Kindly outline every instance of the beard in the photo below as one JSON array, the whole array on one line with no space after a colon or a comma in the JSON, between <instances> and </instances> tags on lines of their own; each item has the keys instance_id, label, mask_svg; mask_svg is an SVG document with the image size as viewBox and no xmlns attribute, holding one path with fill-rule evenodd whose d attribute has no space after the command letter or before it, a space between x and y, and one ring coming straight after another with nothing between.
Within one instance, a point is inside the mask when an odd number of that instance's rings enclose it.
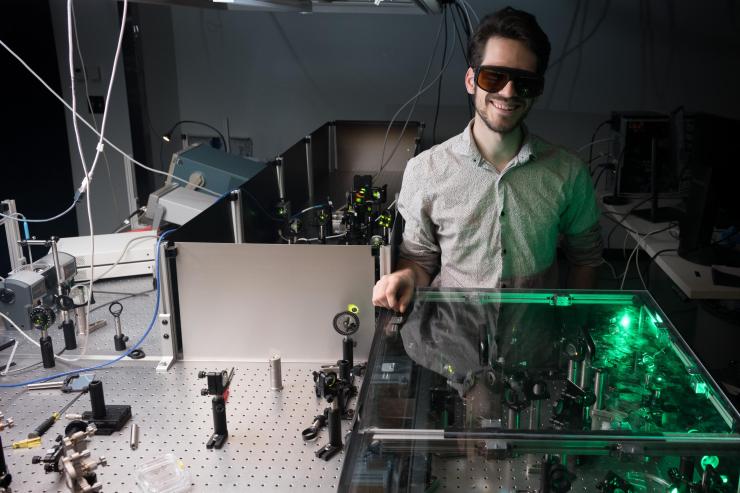
<instances>
[{"instance_id":1,"label":"beard","mask_svg":"<svg viewBox=\"0 0 740 493\"><path fill-rule=\"evenodd\" d=\"M474 99L476 112L481 119L490 130L498 134L506 135L516 130L521 124L528 114L532 106L527 99L522 98L509 98L497 97L488 93L485 94L484 105L481 109L477 103L477 99L478 88L476 87L474 94ZM486 115L488 103L493 100L501 101L503 103L512 103L523 106L524 110L516 120L504 123L495 123Z\"/></svg>"}]
</instances>

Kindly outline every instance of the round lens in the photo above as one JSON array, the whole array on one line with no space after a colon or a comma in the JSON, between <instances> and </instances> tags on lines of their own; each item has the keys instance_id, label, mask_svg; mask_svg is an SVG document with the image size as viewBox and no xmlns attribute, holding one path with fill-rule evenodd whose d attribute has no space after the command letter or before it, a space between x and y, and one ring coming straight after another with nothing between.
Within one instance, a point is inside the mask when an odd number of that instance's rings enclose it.
<instances>
[{"instance_id":1,"label":"round lens","mask_svg":"<svg viewBox=\"0 0 740 493\"><path fill-rule=\"evenodd\" d=\"M544 87L544 81L536 78L523 77L514 79L514 86L518 95L525 98L532 98L541 95Z\"/></svg>"},{"instance_id":2,"label":"round lens","mask_svg":"<svg viewBox=\"0 0 740 493\"><path fill-rule=\"evenodd\" d=\"M483 68L478 72L477 82L478 86L485 91L490 92L498 92L505 86L508 81L508 75L504 73L489 69Z\"/></svg>"}]
</instances>

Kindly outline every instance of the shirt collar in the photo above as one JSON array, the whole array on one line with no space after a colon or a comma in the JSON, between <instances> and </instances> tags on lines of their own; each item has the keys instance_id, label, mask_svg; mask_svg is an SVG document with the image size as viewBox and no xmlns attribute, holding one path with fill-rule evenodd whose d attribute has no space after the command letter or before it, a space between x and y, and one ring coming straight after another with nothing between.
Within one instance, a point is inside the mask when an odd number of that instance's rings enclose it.
<instances>
[{"instance_id":1,"label":"shirt collar","mask_svg":"<svg viewBox=\"0 0 740 493\"><path fill-rule=\"evenodd\" d=\"M472 134L472 130L474 119L468 123L460 137L459 145L457 150L462 154L468 157L472 162L478 166L483 166L487 165L487 161L482 157L476 145ZM505 167L508 168L526 163L537 158L536 147L536 139L528 130L526 125L522 124L522 128L524 136L523 143L519 151Z\"/></svg>"}]
</instances>

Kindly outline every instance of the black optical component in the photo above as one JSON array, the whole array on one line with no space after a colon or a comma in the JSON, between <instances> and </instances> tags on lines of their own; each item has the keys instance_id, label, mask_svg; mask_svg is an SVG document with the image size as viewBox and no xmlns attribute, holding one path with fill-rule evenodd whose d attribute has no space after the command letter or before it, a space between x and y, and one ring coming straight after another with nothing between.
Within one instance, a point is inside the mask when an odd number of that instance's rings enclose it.
<instances>
[{"instance_id":1,"label":"black optical component","mask_svg":"<svg viewBox=\"0 0 740 493\"><path fill-rule=\"evenodd\" d=\"M480 66L475 71L475 81L476 85L485 91L493 93L498 92L504 88L509 81L513 82L515 90L518 96L526 98L532 98L541 95L544 89L544 77L536 73L528 71L506 67L496 66Z\"/></svg>"}]
</instances>

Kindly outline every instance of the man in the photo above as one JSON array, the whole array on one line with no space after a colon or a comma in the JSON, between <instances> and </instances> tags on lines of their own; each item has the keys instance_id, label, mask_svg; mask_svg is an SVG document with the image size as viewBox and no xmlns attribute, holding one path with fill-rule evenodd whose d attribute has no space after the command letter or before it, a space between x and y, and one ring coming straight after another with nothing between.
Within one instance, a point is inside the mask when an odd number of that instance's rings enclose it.
<instances>
[{"instance_id":1,"label":"man","mask_svg":"<svg viewBox=\"0 0 740 493\"><path fill-rule=\"evenodd\" d=\"M544 76L550 53L549 40L531 14L508 7L484 18L471 39L468 50L470 65L465 76L466 89L474 98L476 115L462 133L410 160L407 165L398 202L399 211L406 221L397 270L381 278L373 290L373 304L403 312L409 304L415 288L426 286L500 288L557 288L556 246L561 239L570 267L568 281L570 288L594 288L596 268L601 262L602 244L598 222L599 214L588 169L579 158L538 138L527 131L523 121L544 87Z\"/></svg>"}]
</instances>

